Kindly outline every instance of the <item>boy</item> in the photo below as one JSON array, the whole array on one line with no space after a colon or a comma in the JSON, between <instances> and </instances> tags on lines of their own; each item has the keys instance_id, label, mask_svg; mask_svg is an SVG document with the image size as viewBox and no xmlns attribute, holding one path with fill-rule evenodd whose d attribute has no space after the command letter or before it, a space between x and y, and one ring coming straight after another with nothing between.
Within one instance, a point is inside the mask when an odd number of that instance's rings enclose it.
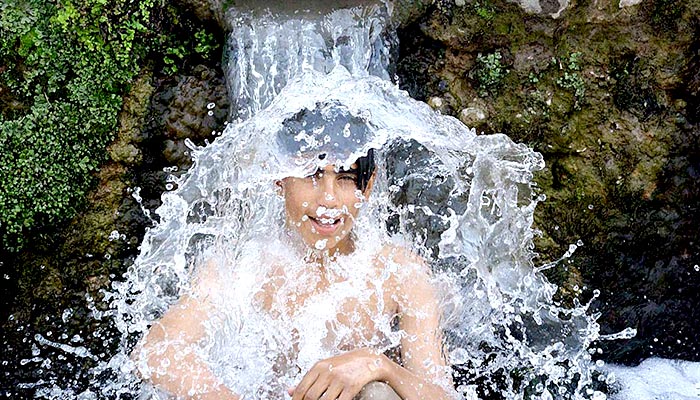
<instances>
[{"instance_id":1,"label":"boy","mask_svg":"<svg viewBox=\"0 0 700 400\"><path fill-rule=\"evenodd\" d=\"M270 256L261 260L272 265L251 301L260 312L279 322L278 326L287 327L299 373L296 385L287 388L292 400L403 399L407 400L451 398L449 371L443 358L437 299L431 283L429 269L421 259L404 248L392 245L380 245L364 263L357 256L361 251L354 226L361 209L370 195L376 178L374 150L370 150L347 168L331 163L332 154L322 149L329 140L311 141L322 145L303 146L299 135L306 132L334 136L336 146L344 138L356 139L364 134L362 124L337 104L323 104L313 111L304 110L285 123L286 134L280 134L282 146L295 147L297 156L312 149L317 168L313 173L303 177L291 176L275 181L275 189L284 202L285 225L291 239L307 249L296 269L289 263ZM216 311L211 299L223 290L214 263L208 263L198 274L192 293L181 298L151 329L141 345L140 353L148 367L147 377L158 387L176 396L200 399L240 399L240 395L224 385L192 347L207 335L206 323ZM400 338L399 355L395 361L381 352L379 344L388 333L379 328L379 320L396 323ZM320 343L331 348L329 357L308 361L308 343ZM360 273L343 272L337 267L341 262ZM308 320L296 326L283 321ZM307 338L319 332L320 340L314 341Z\"/></svg>"}]
</instances>

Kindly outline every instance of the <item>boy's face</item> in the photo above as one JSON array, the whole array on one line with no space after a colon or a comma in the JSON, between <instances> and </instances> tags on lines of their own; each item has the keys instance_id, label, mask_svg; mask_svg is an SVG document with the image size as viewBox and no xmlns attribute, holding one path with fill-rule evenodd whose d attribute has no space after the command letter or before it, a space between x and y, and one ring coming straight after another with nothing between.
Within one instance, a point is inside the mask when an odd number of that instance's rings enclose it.
<instances>
[{"instance_id":1,"label":"boy's face","mask_svg":"<svg viewBox=\"0 0 700 400\"><path fill-rule=\"evenodd\" d=\"M320 250L328 250L330 254L347 254L353 251L353 245L350 235L354 221L364 201L370 193L373 181L372 177L364 192L360 191L357 186L357 173L352 170L336 172L333 165L329 165L317 171L314 175L303 178L289 177L284 179L278 183L282 188L285 201L287 224L297 230L306 244L311 247Z\"/></svg>"}]
</instances>

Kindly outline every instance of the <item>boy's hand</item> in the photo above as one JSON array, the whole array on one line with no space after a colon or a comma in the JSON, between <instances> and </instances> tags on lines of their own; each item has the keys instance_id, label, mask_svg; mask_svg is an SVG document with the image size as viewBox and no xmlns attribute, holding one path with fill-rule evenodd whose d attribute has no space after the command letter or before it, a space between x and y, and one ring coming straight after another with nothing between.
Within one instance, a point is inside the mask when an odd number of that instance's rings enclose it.
<instances>
[{"instance_id":1,"label":"boy's hand","mask_svg":"<svg viewBox=\"0 0 700 400\"><path fill-rule=\"evenodd\" d=\"M385 377L388 360L383 354L378 354L373 350L364 348L349 352L317 362L305 375L301 381L296 387L289 390L293 400L352 400L368 382L381 380Z\"/></svg>"}]
</instances>

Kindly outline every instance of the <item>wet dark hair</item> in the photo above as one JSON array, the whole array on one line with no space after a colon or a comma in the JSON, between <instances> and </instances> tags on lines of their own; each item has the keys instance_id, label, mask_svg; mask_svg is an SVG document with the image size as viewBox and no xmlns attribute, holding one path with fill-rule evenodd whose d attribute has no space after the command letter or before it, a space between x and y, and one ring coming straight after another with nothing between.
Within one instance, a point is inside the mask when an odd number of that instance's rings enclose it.
<instances>
[{"instance_id":1,"label":"wet dark hair","mask_svg":"<svg viewBox=\"0 0 700 400\"><path fill-rule=\"evenodd\" d=\"M364 192L366 190L370 180L376 168L375 160L374 155L374 149L370 148L367 153L367 155L359 158L354 162L358 166L344 171L346 172L354 174L357 176L357 180L356 184L358 189Z\"/></svg>"},{"instance_id":2,"label":"wet dark hair","mask_svg":"<svg viewBox=\"0 0 700 400\"><path fill-rule=\"evenodd\" d=\"M367 139L373 135L371 126L368 121L358 116L353 115L347 107L336 101L318 102L313 109L303 109L282 122L282 128L278 133L278 142L283 149L289 153L299 155L306 154L321 160L335 151L332 146L328 146L328 142L324 140L318 140L318 142L299 140L296 136L301 132L306 132L311 135L333 135L336 142L346 149L358 148L362 143L366 143ZM365 156L359 157L354 163L357 167L343 171L357 175L357 188L365 192L376 167L374 149L370 148ZM323 133L315 133L316 129Z\"/></svg>"}]
</instances>

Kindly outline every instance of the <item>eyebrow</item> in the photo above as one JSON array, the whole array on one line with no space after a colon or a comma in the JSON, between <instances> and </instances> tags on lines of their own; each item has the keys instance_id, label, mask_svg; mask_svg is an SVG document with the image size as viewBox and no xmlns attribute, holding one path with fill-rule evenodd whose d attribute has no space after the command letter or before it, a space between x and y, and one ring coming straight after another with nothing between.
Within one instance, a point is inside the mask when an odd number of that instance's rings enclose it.
<instances>
[{"instance_id":1,"label":"eyebrow","mask_svg":"<svg viewBox=\"0 0 700 400\"><path fill-rule=\"evenodd\" d=\"M357 168L351 168L347 169L343 168L341 168L335 173L338 174L350 174L357 175L359 178L359 169ZM323 168L319 168L313 173L306 176L310 177L327 172Z\"/></svg>"}]
</instances>

